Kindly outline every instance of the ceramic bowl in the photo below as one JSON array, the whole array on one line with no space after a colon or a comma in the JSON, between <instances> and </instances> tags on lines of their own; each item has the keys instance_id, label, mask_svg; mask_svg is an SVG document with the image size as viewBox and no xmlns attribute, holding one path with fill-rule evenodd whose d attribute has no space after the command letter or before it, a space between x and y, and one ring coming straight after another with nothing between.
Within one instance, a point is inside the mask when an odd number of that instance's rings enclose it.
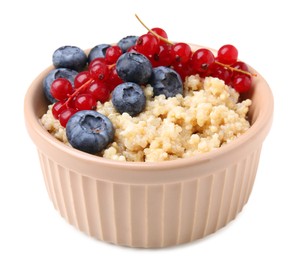
<instances>
[{"instance_id":1,"label":"ceramic bowl","mask_svg":"<svg viewBox=\"0 0 296 260\"><path fill-rule=\"evenodd\" d=\"M27 92L24 105L26 127L31 138L37 147L42 171L49 196L54 206L63 218L78 229L87 234L100 240L124 246L149 248L173 246L202 238L222 228L237 216L249 199L256 175L262 144L271 127L273 111L273 98L271 90L265 80L258 72L251 68L257 75L253 80L253 91L247 96L253 100L248 116L251 123L250 129L244 134L230 143L213 151L189 158L156 163L140 162L122 162L110 160L82 152L66 145L56 139L44 129L40 121L41 116L46 112L48 104L44 96L42 86L42 80L53 67L51 66L43 71L32 83ZM192 48L199 48L196 44Z\"/></svg>"}]
</instances>

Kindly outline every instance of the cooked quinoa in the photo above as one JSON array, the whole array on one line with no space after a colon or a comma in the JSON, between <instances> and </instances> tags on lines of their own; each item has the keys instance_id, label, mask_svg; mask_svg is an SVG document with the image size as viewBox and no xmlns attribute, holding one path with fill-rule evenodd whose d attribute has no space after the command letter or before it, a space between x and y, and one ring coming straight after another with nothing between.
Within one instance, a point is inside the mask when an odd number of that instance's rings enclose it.
<instances>
[{"instance_id":1,"label":"cooked quinoa","mask_svg":"<svg viewBox=\"0 0 296 260\"><path fill-rule=\"evenodd\" d=\"M122 161L145 161L149 162L170 160L192 156L207 152L220 147L230 142L248 130L250 126L247 115L251 102L250 98L239 103L239 94L232 88L224 84L224 81L215 78L209 77L202 79L197 75L188 77L184 83L184 96L180 95L166 99L164 95L153 97L153 88L148 85L144 87L145 94L147 99L145 110L136 117L131 117L128 113L119 114L113 106L111 101L103 103L97 102L97 111L107 116L113 123L115 130L115 135L114 142L109 145L99 156L110 159ZM47 113L42 116L41 121L45 128L54 136L66 144L70 145L67 140L65 128L61 126L58 120L54 118L51 111L52 105L50 105Z\"/></svg>"}]
</instances>

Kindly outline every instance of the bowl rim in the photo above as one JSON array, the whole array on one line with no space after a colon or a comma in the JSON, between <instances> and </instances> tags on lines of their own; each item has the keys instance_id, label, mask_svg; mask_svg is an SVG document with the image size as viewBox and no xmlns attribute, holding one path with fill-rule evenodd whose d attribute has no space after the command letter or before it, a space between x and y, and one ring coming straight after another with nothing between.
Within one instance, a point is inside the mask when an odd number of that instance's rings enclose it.
<instances>
[{"instance_id":1,"label":"bowl rim","mask_svg":"<svg viewBox=\"0 0 296 260\"><path fill-rule=\"evenodd\" d=\"M24 104L25 123L30 136L37 146L33 136L37 135L38 136L56 149L62 150L74 158L93 164L97 164L119 169L140 170L138 174L148 171L152 173L156 169L160 171L164 170L180 168L198 164L202 164L217 158L227 153L235 153L235 151L239 146L244 145L251 140L254 142L263 142L271 126L273 114L274 104L273 96L270 87L264 78L254 69L250 66L251 71L258 75L254 79L253 86L260 84L261 91L265 91L265 95L264 104L261 104L259 113L255 121L245 133L229 143L209 152L203 153L186 158L182 158L174 160L155 162L132 162L120 161L104 158L99 156L86 153L69 146L58 140L47 131L42 125L33 106L32 98L36 89L41 88L43 77L54 67L51 65L40 73L31 84L26 94ZM191 44L196 48L201 48L201 46Z\"/></svg>"}]
</instances>

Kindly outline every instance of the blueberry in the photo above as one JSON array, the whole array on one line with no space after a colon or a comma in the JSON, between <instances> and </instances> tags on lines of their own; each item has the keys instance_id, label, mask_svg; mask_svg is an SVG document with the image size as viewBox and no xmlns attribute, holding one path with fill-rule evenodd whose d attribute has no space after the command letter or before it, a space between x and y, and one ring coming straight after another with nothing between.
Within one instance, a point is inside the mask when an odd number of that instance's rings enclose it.
<instances>
[{"instance_id":1,"label":"blueberry","mask_svg":"<svg viewBox=\"0 0 296 260\"><path fill-rule=\"evenodd\" d=\"M143 55L139 53L133 52L127 52L123 54L122 54L117 61L116 65L116 69L117 73L122 80L126 82L133 82L141 85L142 84L146 84L150 78L152 73L152 66L149 60Z\"/></svg>"},{"instance_id":2,"label":"blueberry","mask_svg":"<svg viewBox=\"0 0 296 260\"><path fill-rule=\"evenodd\" d=\"M52 60L55 67L58 68L67 68L72 69L78 71L80 71L84 69L87 63L87 57L83 50L75 46L63 46L59 48L53 53L53 55Z\"/></svg>"},{"instance_id":3,"label":"blueberry","mask_svg":"<svg viewBox=\"0 0 296 260\"><path fill-rule=\"evenodd\" d=\"M90 51L88 55L88 61L89 63L96 58L104 58L106 53L106 50L112 45L106 44L101 44L94 46Z\"/></svg>"},{"instance_id":4,"label":"blueberry","mask_svg":"<svg viewBox=\"0 0 296 260\"><path fill-rule=\"evenodd\" d=\"M163 94L166 98L171 97L173 97L179 94L183 95L183 86L181 78L179 74L174 70L170 68L162 66L160 66L153 69L153 72L149 83L153 88L154 96L157 96Z\"/></svg>"},{"instance_id":5,"label":"blueberry","mask_svg":"<svg viewBox=\"0 0 296 260\"><path fill-rule=\"evenodd\" d=\"M136 42L138 38L138 36L127 36L123 38L116 44L121 48L121 49L124 54L130 47L131 47L136 44Z\"/></svg>"},{"instance_id":6,"label":"blueberry","mask_svg":"<svg viewBox=\"0 0 296 260\"><path fill-rule=\"evenodd\" d=\"M70 144L75 148L88 153L95 154L100 152L107 147L109 143L113 142L114 136L114 128L112 123L109 118L95 111L91 110L83 110L74 114L69 120L66 126L66 132L67 138Z\"/></svg>"},{"instance_id":7,"label":"blueberry","mask_svg":"<svg viewBox=\"0 0 296 260\"><path fill-rule=\"evenodd\" d=\"M127 82L120 84L113 90L112 95L112 102L116 110L121 114L125 112L132 116L135 116L144 110L146 103L146 98L142 89L138 84L131 82Z\"/></svg>"},{"instance_id":8,"label":"blueberry","mask_svg":"<svg viewBox=\"0 0 296 260\"><path fill-rule=\"evenodd\" d=\"M45 94L46 97L50 103L55 103L57 100L51 95L50 90L51 85L54 80L58 78L64 78L68 79L74 86L74 79L78 73L77 71L68 69L66 68L59 68L51 70L43 80L43 90Z\"/></svg>"}]
</instances>

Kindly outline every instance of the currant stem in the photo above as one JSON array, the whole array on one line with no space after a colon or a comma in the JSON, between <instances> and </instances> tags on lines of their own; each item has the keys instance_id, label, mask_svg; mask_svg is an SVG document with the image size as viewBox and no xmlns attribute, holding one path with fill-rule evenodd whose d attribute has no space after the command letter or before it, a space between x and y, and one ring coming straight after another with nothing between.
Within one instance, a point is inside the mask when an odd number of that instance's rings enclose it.
<instances>
[{"instance_id":1,"label":"currant stem","mask_svg":"<svg viewBox=\"0 0 296 260\"><path fill-rule=\"evenodd\" d=\"M143 23L143 22L136 13L135 15L138 20L148 31L161 40L171 45L175 44L171 42L167 39L159 35L153 31Z\"/></svg>"},{"instance_id":2,"label":"currant stem","mask_svg":"<svg viewBox=\"0 0 296 260\"><path fill-rule=\"evenodd\" d=\"M231 67L230 65L222 63L218 61L215 61L215 63L219 65L227 68L231 70L231 71L235 71L251 76L255 76L256 78L257 74L255 73L253 73L239 69Z\"/></svg>"}]
</instances>

